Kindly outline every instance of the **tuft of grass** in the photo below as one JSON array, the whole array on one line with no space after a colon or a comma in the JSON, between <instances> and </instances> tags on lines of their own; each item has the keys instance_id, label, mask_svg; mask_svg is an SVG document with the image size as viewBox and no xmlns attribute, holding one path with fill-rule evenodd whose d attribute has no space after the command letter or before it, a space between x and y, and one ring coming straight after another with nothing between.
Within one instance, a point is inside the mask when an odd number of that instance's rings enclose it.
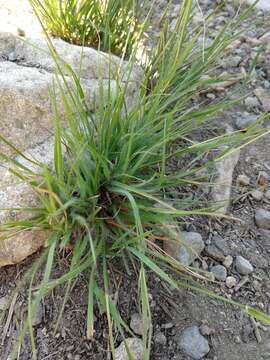
<instances>
[{"instance_id":1,"label":"tuft of grass","mask_svg":"<svg viewBox=\"0 0 270 360\"><path fill-rule=\"evenodd\" d=\"M68 42L79 45L90 46L107 52L111 52L117 55L123 55L127 58L131 53L134 45L138 39L142 26L138 16L140 8L143 6L143 2L138 0L42 0L31 0L31 2L40 16L46 29L52 36L59 37Z\"/></svg>"},{"instance_id":2,"label":"tuft of grass","mask_svg":"<svg viewBox=\"0 0 270 360\"><path fill-rule=\"evenodd\" d=\"M107 316L109 339L113 358L115 358L115 334L117 333L124 339L126 334L131 333L112 297L114 263L138 274L139 307L143 318L144 359L150 359L152 329L148 289L148 273L153 273L174 288L181 286L236 305L244 309L246 313L270 324L270 317L249 307L221 297L192 281L194 277L203 278L194 269L183 266L164 252L162 243L166 241L181 241L178 225L185 222L189 216L223 216L215 212L216 204L208 205L195 193L209 185L199 174L202 169L210 169L216 161L245 145L263 136L265 132L254 124L245 130L196 141L192 137L193 131L203 130L205 126L218 111L232 104L227 100L208 106L192 106L192 98L217 79L205 80L204 75L210 74L218 59L237 34L238 23L253 9L247 10L240 18L232 20L206 48L198 40L201 33L200 28L189 32L193 0L183 0L175 30L170 33L166 21L159 41L150 54L142 82L132 106L126 102L129 80L123 88L120 84L113 92L109 86L106 91L100 82L99 102L93 114L85 107L84 96L79 79L72 69L58 57L48 37L48 43L57 68L57 86L60 90L65 108L67 126L62 126L62 114L58 111L53 88L51 93L52 103L55 110L55 154L53 166L37 163L35 171L30 161L28 170L25 158L23 164L10 159L10 170L30 185L40 199L40 209L22 209L22 211L34 211L35 217L2 225L0 230L9 232L35 230L49 230L51 234L43 254L28 274L30 278L28 320L21 334L20 342L29 330L33 351L33 358L37 358L32 319L40 301L57 286L66 285L66 291L60 316L64 310L73 282L86 269L89 275L87 317L87 337L92 338L94 334L94 315L95 303ZM68 271L57 278L51 279L56 253L70 251L71 259ZM41 283L35 286L35 298L31 297L38 270L44 265L44 274ZM171 160L176 158L180 166L172 171ZM66 81L66 72L74 80L71 86ZM206 155L214 151L216 155L206 162ZM130 73L136 64L133 58L130 62Z\"/></svg>"}]
</instances>

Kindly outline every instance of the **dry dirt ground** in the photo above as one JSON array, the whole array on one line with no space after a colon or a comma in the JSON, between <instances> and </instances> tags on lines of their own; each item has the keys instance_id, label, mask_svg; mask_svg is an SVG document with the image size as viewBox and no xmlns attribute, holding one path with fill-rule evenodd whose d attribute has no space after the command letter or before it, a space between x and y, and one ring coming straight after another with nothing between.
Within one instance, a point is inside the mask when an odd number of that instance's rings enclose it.
<instances>
[{"instance_id":1,"label":"dry dirt ground","mask_svg":"<svg viewBox=\"0 0 270 360\"><path fill-rule=\"evenodd\" d=\"M254 223L254 214L257 208L270 209L270 201L265 195L270 186L270 137L268 136L242 150L239 162L235 170L232 194L233 200L230 212L242 222L224 221L195 221L189 229L199 231L207 243L211 243L213 237L217 235L222 239L222 254L235 256L241 255L250 261L254 268L254 272L246 277L239 274L233 264L228 270L228 275L234 276L240 285L230 289L222 282L211 286L217 293L240 302L255 306L270 315L270 238L266 238ZM270 328L259 323L256 324L239 309L216 300L200 296L188 290L173 291L149 273L154 332L151 360L192 360L179 349L179 334L190 325L200 326L204 324L209 327L206 336L211 349L204 359L219 360L270 360ZM106 318L97 314L95 339L90 341L85 338L85 319L87 303L87 274L82 274L75 283L59 327L54 334L54 326L64 294L64 288L57 289L43 303L36 321L35 330L39 360L52 359L98 360L109 359L108 342L106 331ZM252 92L260 86L269 94L270 84L270 58L266 53L256 67L252 82L242 89L243 93L249 92L253 100L243 102L218 116L215 121L215 125L227 123L235 128L235 122L239 117L262 113L265 109ZM239 72L242 66L248 68L254 55L255 40L270 30L270 14L263 12L257 12L248 21L256 23L256 27L243 37L241 45L233 53L231 59L221 59L221 67L228 72ZM2 334L0 338L0 360L7 360L11 350L12 342L22 321L27 293L25 289L18 294L10 311L0 311L6 326L1 328ZM115 274L115 282L124 284L118 295L118 303L124 317L128 323L132 314L138 311L137 302L136 284L133 276L120 272ZM24 270L31 265L35 256L21 264L0 269L0 300L12 294L16 283L22 278ZM10 19L6 22L16 31L18 16L24 12L30 16L23 0L4 1L0 0L0 18ZM214 28L224 24L235 9L233 5L235 1L225 1L225 5L219 11ZM29 360L31 356L28 337L20 352L19 359ZM28 30L38 32L38 25L24 20L17 25L29 34ZM67 258L59 256L53 275L64 271L67 266ZM209 269L220 262L205 251L201 256ZM251 180L247 187L237 187L236 178L243 173ZM226 89L222 92L214 92L204 98L212 102L228 93L232 90ZM207 10L214 8L222 1L203 1L203 8ZM263 188L258 185L257 179L260 171L264 171L266 181ZM264 195L257 201L250 193L255 189L263 190ZM232 60L241 57L238 63ZM1 19L0 30L4 30ZM19 3L21 8L15 9Z\"/></svg>"}]
</instances>

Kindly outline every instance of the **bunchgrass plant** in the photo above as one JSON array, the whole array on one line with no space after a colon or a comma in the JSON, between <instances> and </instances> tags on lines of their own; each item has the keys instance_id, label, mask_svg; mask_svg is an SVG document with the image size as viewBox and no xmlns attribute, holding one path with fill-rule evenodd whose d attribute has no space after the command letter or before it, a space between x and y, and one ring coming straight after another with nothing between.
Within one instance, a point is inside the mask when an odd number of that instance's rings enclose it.
<instances>
[{"instance_id":1,"label":"bunchgrass plant","mask_svg":"<svg viewBox=\"0 0 270 360\"><path fill-rule=\"evenodd\" d=\"M139 301L143 322L144 359L149 359L152 329L148 290L148 275L150 271L175 288L182 286L219 299L220 297L192 281L193 276L203 277L193 269L183 266L164 252L163 243L167 241L182 241L177 226L191 216L223 216L215 212L216 205L205 206L191 189L199 190L210 185L203 181L199 174L203 168L211 168L213 164L237 149L264 135L264 131L254 124L245 131L222 135L196 142L192 137L192 130L204 129L205 124L221 109L230 105L230 101L218 102L214 105L202 106L192 105L192 99L217 79L205 80L204 75L209 74L224 50L235 38L237 26L250 9L239 19L234 19L213 41L206 49L198 41L201 31L188 31L192 9L192 0L184 0L174 32L168 33L166 21L158 43L151 53L136 96L131 104L125 103L130 81L123 86L117 76L118 86L116 90L109 86L105 88L100 80L100 91L95 113L89 112L85 105L83 92L78 76L57 56L49 39L48 43L56 63L57 81L55 85L60 91L65 108L65 119L59 111L53 87L51 93L52 103L55 109L55 153L53 166L34 162L35 168L29 159L29 170L24 161L23 165L10 159L11 171L29 184L40 199L40 209L23 209L36 214L28 219L9 223L1 226L1 230L12 232L34 230L45 230L50 232L47 248L29 273L30 279L28 321L21 335L21 342L26 331L30 332L33 349L33 357L37 357L31 321L39 302L56 287L66 285L66 293L60 315L64 309L73 282L84 270L89 273L87 320L87 338L94 337L94 309L96 305L107 315L109 339L113 359L115 355L115 333L120 334L123 340L130 331L111 296L111 275L116 262L138 274L138 287ZM56 253L70 251L72 255L68 271L57 278L51 279ZM249 314L269 323L269 317L247 306L237 304ZM37 273L45 260L44 275L40 284L35 284L35 299L32 298L32 289ZM180 168L171 170L171 159L177 159ZM72 86L65 81L67 72L73 80ZM130 63L130 75L136 65L133 59ZM213 151L216 155L205 161L206 155Z\"/></svg>"},{"instance_id":2,"label":"bunchgrass plant","mask_svg":"<svg viewBox=\"0 0 270 360\"><path fill-rule=\"evenodd\" d=\"M140 23L138 15L140 8L143 4L142 1L136 0L39 0L31 0L33 4L41 17L46 29L52 36L59 37L68 42L79 45L90 46L107 52L111 52L117 55L129 56L135 44L138 39L142 24Z\"/></svg>"}]
</instances>

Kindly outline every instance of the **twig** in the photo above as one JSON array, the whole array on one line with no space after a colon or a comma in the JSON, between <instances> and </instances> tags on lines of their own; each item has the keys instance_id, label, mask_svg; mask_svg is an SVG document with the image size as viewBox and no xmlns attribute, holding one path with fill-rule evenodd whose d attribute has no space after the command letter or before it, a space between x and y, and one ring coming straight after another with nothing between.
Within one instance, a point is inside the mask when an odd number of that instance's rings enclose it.
<instances>
[{"instance_id":1,"label":"twig","mask_svg":"<svg viewBox=\"0 0 270 360\"><path fill-rule=\"evenodd\" d=\"M255 336L257 340L258 343L261 343L262 341L262 337L261 337L257 322L255 320L253 317L250 317L251 323L253 327Z\"/></svg>"},{"instance_id":2,"label":"twig","mask_svg":"<svg viewBox=\"0 0 270 360\"><path fill-rule=\"evenodd\" d=\"M1 345L4 345L4 342L10 325L16 302L18 294L16 291L11 302L7 319L6 323L3 330L2 340Z\"/></svg>"}]
</instances>

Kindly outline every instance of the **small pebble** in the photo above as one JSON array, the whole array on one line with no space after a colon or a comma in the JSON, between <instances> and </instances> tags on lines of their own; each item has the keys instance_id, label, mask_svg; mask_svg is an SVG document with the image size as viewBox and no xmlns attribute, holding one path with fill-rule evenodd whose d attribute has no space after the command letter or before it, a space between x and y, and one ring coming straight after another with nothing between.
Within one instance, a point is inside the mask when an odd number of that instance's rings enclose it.
<instances>
[{"instance_id":1,"label":"small pebble","mask_svg":"<svg viewBox=\"0 0 270 360\"><path fill-rule=\"evenodd\" d=\"M228 276L226 279L226 285L228 288L232 288L236 286L237 282L236 278L235 278L232 276Z\"/></svg>"},{"instance_id":2,"label":"small pebble","mask_svg":"<svg viewBox=\"0 0 270 360\"><path fill-rule=\"evenodd\" d=\"M247 97L244 101L245 104L248 109L250 109L255 108L260 106L260 103L256 97Z\"/></svg>"},{"instance_id":3,"label":"small pebble","mask_svg":"<svg viewBox=\"0 0 270 360\"><path fill-rule=\"evenodd\" d=\"M269 211L262 209L257 209L255 213L255 219L256 225L260 228L268 230L270 230L270 211Z\"/></svg>"},{"instance_id":4,"label":"small pebble","mask_svg":"<svg viewBox=\"0 0 270 360\"><path fill-rule=\"evenodd\" d=\"M162 332L158 332L154 337L154 339L155 343L161 345L161 346L165 346L167 342L167 338L166 337Z\"/></svg>"},{"instance_id":5,"label":"small pebble","mask_svg":"<svg viewBox=\"0 0 270 360\"><path fill-rule=\"evenodd\" d=\"M257 190L253 190L251 193L252 198L257 201L261 201L263 198L263 193L261 191Z\"/></svg>"},{"instance_id":6,"label":"small pebble","mask_svg":"<svg viewBox=\"0 0 270 360\"><path fill-rule=\"evenodd\" d=\"M211 268L211 273L213 273L215 277L215 279L221 281L225 281L227 276L227 270L225 266L221 265L216 265Z\"/></svg>"},{"instance_id":7,"label":"small pebble","mask_svg":"<svg viewBox=\"0 0 270 360\"><path fill-rule=\"evenodd\" d=\"M143 323L141 315L137 313L135 313L131 316L130 327L134 333L139 335L143 335Z\"/></svg>"},{"instance_id":8,"label":"small pebble","mask_svg":"<svg viewBox=\"0 0 270 360\"><path fill-rule=\"evenodd\" d=\"M244 174L242 174L238 176L237 179L237 183L242 186L248 186L250 183L250 178Z\"/></svg>"},{"instance_id":9,"label":"small pebble","mask_svg":"<svg viewBox=\"0 0 270 360\"><path fill-rule=\"evenodd\" d=\"M252 265L248 260L241 256L237 256L236 259L235 263L236 269L241 275L247 275L253 272L254 270L253 266Z\"/></svg>"},{"instance_id":10,"label":"small pebble","mask_svg":"<svg viewBox=\"0 0 270 360\"><path fill-rule=\"evenodd\" d=\"M226 256L223 262L223 264L226 268L230 268L233 262L233 257L231 255L227 255L229 256Z\"/></svg>"},{"instance_id":11,"label":"small pebble","mask_svg":"<svg viewBox=\"0 0 270 360\"><path fill-rule=\"evenodd\" d=\"M207 340L200 333L198 326L192 326L187 328L181 333L179 341L179 346L184 353L189 356L193 359L195 360L199 360L203 358L210 350L209 344Z\"/></svg>"}]
</instances>

